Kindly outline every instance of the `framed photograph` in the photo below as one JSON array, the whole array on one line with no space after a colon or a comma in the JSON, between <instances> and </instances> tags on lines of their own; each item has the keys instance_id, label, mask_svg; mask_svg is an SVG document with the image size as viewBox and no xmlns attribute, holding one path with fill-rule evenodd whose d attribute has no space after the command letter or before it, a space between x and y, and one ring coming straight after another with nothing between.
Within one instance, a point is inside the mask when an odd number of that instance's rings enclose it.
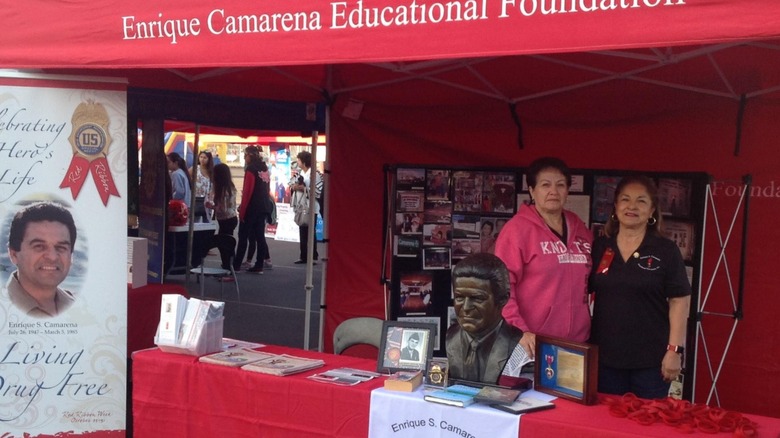
<instances>
[{"instance_id":1,"label":"framed photograph","mask_svg":"<svg viewBox=\"0 0 780 438\"><path fill-rule=\"evenodd\" d=\"M452 220L452 202L448 201L439 200L437 201L425 201L424 206L424 223L437 223L450 224Z\"/></svg>"},{"instance_id":2,"label":"framed photograph","mask_svg":"<svg viewBox=\"0 0 780 438\"><path fill-rule=\"evenodd\" d=\"M621 178L616 176L594 176L594 185L592 201L591 220L595 222L607 222L612 212L614 201L614 192Z\"/></svg>"},{"instance_id":3,"label":"framed photograph","mask_svg":"<svg viewBox=\"0 0 780 438\"><path fill-rule=\"evenodd\" d=\"M511 173L498 173L489 173L485 175L483 182L482 207L482 211L488 213L514 213L516 209L515 198L516 194L515 183L515 175Z\"/></svg>"},{"instance_id":4,"label":"framed photograph","mask_svg":"<svg viewBox=\"0 0 780 438\"><path fill-rule=\"evenodd\" d=\"M395 234L406 234L410 235L415 234L422 234L423 214L419 212L407 212L405 213L396 213L395 229L394 227Z\"/></svg>"},{"instance_id":5,"label":"framed photograph","mask_svg":"<svg viewBox=\"0 0 780 438\"><path fill-rule=\"evenodd\" d=\"M377 371L381 373L392 373L403 370L425 370L427 362L433 357L433 348L436 326L433 324L403 321L384 321L381 341L377 363Z\"/></svg>"},{"instance_id":6,"label":"framed photograph","mask_svg":"<svg viewBox=\"0 0 780 438\"><path fill-rule=\"evenodd\" d=\"M423 250L423 270L447 270L451 268L451 248L447 247L425 247Z\"/></svg>"},{"instance_id":7,"label":"framed photograph","mask_svg":"<svg viewBox=\"0 0 780 438\"><path fill-rule=\"evenodd\" d=\"M426 188L425 192L428 200L443 200L450 201L451 170L427 170L426 177Z\"/></svg>"},{"instance_id":8,"label":"framed photograph","mask_svg":"<svg viewBox=\"0 0 780 438\"><path fill-rule=\"evenodd\" d=\"M455 171L453 174L454 188L454 210L460 212L480 212L482 204L482 172L470 171Z\"/></svg>"},{"instance_id":9,"label":"framed photograph","mask_svg":"<svg viewBox=\"0 0 780 438\"><path fill-rule=\"evenodd\" d=\"M396 211L401 212L423 212L424 208L424 193L421 191L402 191L397 191L396 204Z\"/></svg>"},{"instance_id":10,"label":"framed photograph","mask_svg":"<svg viewBox=\"0 0 780 438\"><path fill-rule=\"evenodd\" d=\"M425 314L432 304L433 288L433 274L424 272L409 272L400 274L400 279L399 304L402 315L419 314Z\"/></svg>"},{"instance_id":11,"label":"framed photograph","mask_svg":"<svg viewBox=\"0 0 780 438\"><path fill-rule=\"evenodd\" d=\"M536 335L536 366L534 370L534 389L552 395L587 405L597 404L598 349L595 345Z\"/></svg>"},{"instance_id":12,"label":"framed photograph","mask_svg":"<svg viewBox=\"0 0 780 438\"><path fill-rule=\"evenodd\" d=\"M415 236L405 236L394 236L394 255L398 257L405 257L414 258L419 257L422 247L420 238Z\"/></svg>"},{"instance_id":13,"label":"framed photograph","mask_svg":"<svg viewBox=\"0 0 780 438\"><path fill-rule=\"evenodd\" d=\"M412 316L410 317L398 317L398 322L416 322L420 323L433 324L435 327L434 347L433 345L434 352L440 349L440 335L441 318L438 316Z\"/></svg>"},{"instance_id":14,"label":"framed photograph","mask_svg":"<svg viewBox=\"0 0 780 438\"><path fill-rule=\"evenodd\" d=\"M590 196L586 195L576 195L570 194L566 203L565 208L573 212L578 215L581 220L587 225L590 221Z\"/></svg>"},{"instance_id":15,"label":"framed photograph","mask_svg":"<svg viewBox=\"0 0 780 438\"><path fill-rule=\"evenodd\" d=\"M664 227L663 229L665 237L675 242L680 251L684 261L691 262L693 258L695 246L695 238L694 223L689 221L681 221L668 219L664 221Z\"/></svg>"},{"instance_id":16,"label":"framed photograph","mask_svg":"<svg viewBox=\"0 0 780 438\"><path fill-rule=\"evenodd\" d=\"M396 184L397 186L396 190L424 190L425 186L425 169L421 168L398 168L396 176L397 180Z\"/></svg>"},{"instance_id":17,"label":"framed photograph","mask_svg":"<svg viewBox=\"0 0 780 438\"><path fill-rule=\"evenodd\" d=\"M661 178L658 182L658 189L659 207L662 215L670 215L680 217L689 217L690 213L690 201L692 189L692 180Z\"/></svg>"},{"instance_id":18,"label":"framed photograph","mask_svg":"<svg viewBox=\"0 0 780 438\"><path fill-rule=\"evenodd\" d=\"M452 229L451 224L423 224L423 238L424 236L423 244L427 246L430 245L451 245Z\"/></svg>"}]
</instances>

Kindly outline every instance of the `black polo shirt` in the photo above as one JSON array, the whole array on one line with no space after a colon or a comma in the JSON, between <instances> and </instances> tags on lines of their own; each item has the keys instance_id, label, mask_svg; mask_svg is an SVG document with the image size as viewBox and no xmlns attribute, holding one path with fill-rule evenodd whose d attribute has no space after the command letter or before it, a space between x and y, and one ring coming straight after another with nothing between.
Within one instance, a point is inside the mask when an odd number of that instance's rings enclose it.
<instances>
[{"instance_id":1,"label":"black polo shirt","mask_svg":"<svg viewBox=\"0 0 780 438\"><path fill-rule=\"evenodd\" d=\"M635 253L625 263L620 255L615 238L599 238L594 243L592 253L593 266L589 283L589 290L595 293L594 312L591 331L591 341L599 346L599 358L600 364L615 368L627 369L655 367L660 365L666 350L670 330L668 299L692 294L681 254L675 243L668 239L648 233ZM607 248L611 248L615 255L605 274L601 261Z\"/></svg>"}]
</instances>

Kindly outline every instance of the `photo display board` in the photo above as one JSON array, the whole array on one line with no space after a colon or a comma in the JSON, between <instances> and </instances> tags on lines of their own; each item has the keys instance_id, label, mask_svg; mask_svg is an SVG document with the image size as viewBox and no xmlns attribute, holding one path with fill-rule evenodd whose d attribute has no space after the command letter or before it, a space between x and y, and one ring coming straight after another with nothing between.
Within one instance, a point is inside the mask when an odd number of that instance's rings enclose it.
<instances>
[{"instance_id":1,"label":"photo display board","mask_svg":"<svg viewBox=\"0 0 780 438\"><path fill-rule=\"evenodd\" d=\"M516 213L520 205L530 199L524 168L454 168L443 166L396 165L387 167L391 182L391 211L386 212L392 238L391 290L389 307L391 320L433 323L439 328L434 347L434 356L445 357L444 336L449 326L456 323L451 282L451 270L463 257L480 252L492 252L503 225ZM697 301L702 245L701 238L705 213L705 195L709 177L706 173L639 172L615 170L572 169L572 181L565 209L575 212L593 232L594 239L600 235L612 212L615 188L623 176L634 174L647 175L657 184L665 235L676 243L682 254L693 292L692 303ZM689 319L688 345L694 345L695 316ZM693 365L694 351L686 356L688 369Z\"/></svg>"}]
</instances>

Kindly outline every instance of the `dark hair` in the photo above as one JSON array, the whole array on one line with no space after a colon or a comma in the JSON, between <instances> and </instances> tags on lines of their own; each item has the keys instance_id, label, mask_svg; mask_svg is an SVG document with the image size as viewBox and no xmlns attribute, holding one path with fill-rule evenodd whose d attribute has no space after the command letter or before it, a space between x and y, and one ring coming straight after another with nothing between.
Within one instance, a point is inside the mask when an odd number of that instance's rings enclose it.
<instances>
[{"instance_id":1,"label":"dark hair","mask_svg":"<svg viewBox=\"0 0 780 438\"><path fill-rule=\"evenodd\" d=\"M614 194L612 213L604 228L604 232L607 237L616 236L619 229L619 223L615 215L615 204L617 204L619 197L626 186L630 184L638 184L643 186L650 196L651 205L654 209L652 216L655 220L654 224L648 223L647 230L657 235L662 235L663 229L662 216L659 205L658 190L656 185L652 179L643 175L630 175L622 178L616 187Z\"/></svg>"},{"instance_id":2,"label":"dark hair","mask_svg":"<svg viewBox=\"0 0 780 438\"><path fill-rule=\"evenodd\" d=\"M508 301L510 286L508 269L502 260L493 254L487 253L478 253L469 256L460 261L454 268L452 272L452 284L454 285L457 279L463 277L470 277L489 281L495 301L501 305L503 305Z\"/></svg>"},{"instance_id":3,"label":"dark hair","mask_svg":"<svg viewBox=\"0 0 780 438\"><path fill-rule=\"evenodd\" d=\"M186 175L189 175L189 172L187 172L187 163L180 155L175 152L168 153L168 158L179 166L179 169L183 170ZM187 178L187 183L192 189L192 180L189 178Z\"/></svg>"},{"instance_id":4,"label":"dark hair","mask_svg":"<svg viewBox=\"0 0 780 438\"><path fill-rule=\"evenodd\" d=\"M185 161L178 153L174 152L171 152L166 155L169 159L177 164L179 168L187 172L187 166Z\"/></svg>"},{"instance_id":5,"label":"dark hair","mask_svg":"<svg viewBox=\"0 0 780 438\"><path fill-rule=\"evenodd\" d=\"M211 152L206 150L202 150L204 151L199 152L198 157L202 154L206 155L208 159L206 165L206 169L205 173L209 179L213 179L214 175L214 163L213 156ZM198 168L200 165L198 162Z\"/></svg>"},{"instance_id":6,"label":"dark hair","mask_svg":"<svg viewBox=\"0 0 780 438\"><path fill-rule=\"evenodd\" d=\"M214 167L214 199L216 203L222 202L226 194L231 194L237 191L232 179L232 175L228 165L221 163Z\"/></svg>"},{"instance_id":7,"label":"dark hair","mask_svg":"<svg viewBox=\"0 0 780 438\"><path fill-rule=\"evenodd\" d=\"M14 216L10 226L8 247L15 251L20 251L28 223L35 222L51 221L61 223L67 227L70 235L71 254L74 250L77 234L76 227L72 215L66 208L59 204L51 202L41 202L26 206L17 212Z\"/></svg>"},{"instance_id":8,"label":"dark hair","mask_svg":"<svg viewBox=\"0 0 780 438\"><path fill-rule=\"evenodd\" d=\"M559 171L566 179L567 187L571 187L572 181L571 171L565 163L560 159L552 157L543 157L535 160L530 164L527 170L526 180L529 187L533 188L536 186L538 177L541 172L548 169L553 169Z\"/></svg>"},{"instance_id":9,"label":"dark hair","mask_svg":"<svg viewBox=\"0 0 780 438\"><path fill-rule=\"evenodd\" d=\"M301 160L301 162L308 168L312 167L311 166L311 153L308 151L303 151L297 154L297 158Z\"/></svg>"},{"instance_id":10,"label":"dark hair","mask_svg":"<svg viewBox=\"0 0 780 438\"><path fill-rule=\"evenodd\" d=\"M489 225L491 229L491 233L494 229L495 231L495 227L492 221L488 220L485 220L482 224L480 228L480 231L485 225Z\"/></svg>"}]
</instances>

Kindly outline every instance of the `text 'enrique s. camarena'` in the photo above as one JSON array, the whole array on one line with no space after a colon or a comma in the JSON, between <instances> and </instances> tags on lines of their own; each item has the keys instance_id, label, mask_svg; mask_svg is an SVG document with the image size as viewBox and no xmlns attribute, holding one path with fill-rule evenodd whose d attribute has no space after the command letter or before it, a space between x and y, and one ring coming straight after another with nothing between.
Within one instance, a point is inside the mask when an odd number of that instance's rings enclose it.
<instances>
[{"instance_id":1,"label":"text 'enrique s. camarena'","mask_svg":"<svg viewBox=\"0 0 780 438\"><path fill-rule=\"evenodd\" d=\"M406 3L366 7L362 0L355 2L330 2L328 10L295 11L264 13L237 13L223 9L213 9L205 17L171 18L160 12L152 19L127 15L121 17L123 40L167 39L173 45L186 38L200 36L204 31L213 35L224 35L305 31L400 27L476 21L489 19L491 11L498 20L518 16L524 17L640 9L686 5L685 0L496 0L494 4L486 0L463 0L435 1L411 0Z\"/></svg>"}]
</instances>

